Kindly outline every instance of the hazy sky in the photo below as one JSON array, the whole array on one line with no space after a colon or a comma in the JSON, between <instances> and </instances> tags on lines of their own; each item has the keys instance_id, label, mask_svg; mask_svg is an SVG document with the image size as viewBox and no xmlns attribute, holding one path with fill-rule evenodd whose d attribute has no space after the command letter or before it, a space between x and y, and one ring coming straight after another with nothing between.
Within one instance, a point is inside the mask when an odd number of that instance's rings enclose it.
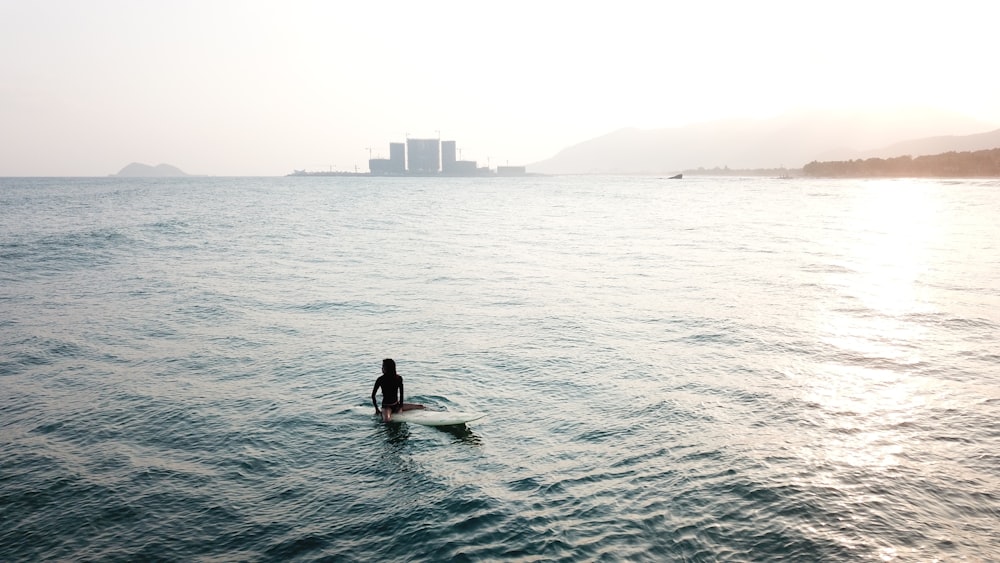
<instances>
[{"instance_id":1,"label":"hazy sky","mask_svg":"<svg viewBox=\"0 0 1000 563\"><path fill-rule=\"evenodd\" d=\"M218 175L284 175L296 168L366 170L368 155L388 157L388 143L410 136L455 139L465 158L493 164L526 164L550 157L564 147L625 127L658 128L729 117L769 117L795 109L912 106L942 108L1000 125L1000 74L997 70L996 6L986 0L931 2L872 0L828 2L777 1L607 2L506 1L502 2L368 1L0 0L0 175L107 175L131 162L170 163L190 173Z\"/></svg>"}]
</instances>

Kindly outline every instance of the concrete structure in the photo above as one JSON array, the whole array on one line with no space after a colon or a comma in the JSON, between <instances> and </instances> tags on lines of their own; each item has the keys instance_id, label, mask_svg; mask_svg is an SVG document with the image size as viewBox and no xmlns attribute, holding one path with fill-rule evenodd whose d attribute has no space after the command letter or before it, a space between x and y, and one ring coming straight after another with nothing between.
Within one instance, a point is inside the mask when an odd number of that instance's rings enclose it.
<instances>
[{"instance_id":1,"label":"concrete structure","mask_svg":"<svg viewBox=\"0 0 1000 563\"><path fill-rule=\"evenodd\" d=\"M442 173L445 174L467 176L475 175L479 174L479 170L476 165L476 161L456 161L451 167L451 169Z\"/></svg>"},{"instance_id":2,"label":"concrete structure","mask_svg":"<svg viewBox=\"0 0 1000 563\"><path fill-rule=\"evenodd\" d=\"M509 176L527 175L525 166L506 166L498 167L495 173L488 167L478 167L476 161L457 160L457 149L455 140L441 141L437 139L407 139L406 143L390 143L390 159L369 159L370 174L379 176L398 175L486 176L496 175Z\"/></svg>"},{"instance_id":3,"label":"concrete structure","mask_svg":"<svg viewBox=\"0 0 1000 563\"><path fill-rule=\"evenodd\" d=\"M392 174L397 174L401 175L405 173L406 169L405 164L405 157L406 151L404 143L390 143L389 148L390 146L390 169Z\"/></svg>"},{"instance_id":4,"label":"concrete structure","mask_svg":"<svg viewBox=\"0 0 1000 563\"><path fill-rule=\"evenodd\" d=\"M441 169L444 174L450 174L455 172L456 156L456 141L441 141Z\"/></svg>"},{"instance_id":5,"label":"concrete structure","mask_svg":"<svg viewBox=\"0 0 1000 563\"><path fill-rule=\"evenodd\" d=\"M526 174L526 166L497 166L497 176L522 176Z\"/></svg>"},{"instance_id":6,"label":"concrete structure","mask_svg":"<svg viewBox=\"0 0 1000 563\"><path fill-rule=\"evenodd\" d=\"M369 159L369 169L371 174L380 176L391 175L404 175L406 172L405 160L406 150L404 143L390 143L390 159Z\"/></svg>"},{"instance_id":7,"label":"concrete structure","mask_svg":"<svg viewBox=\"0 0 1000 563\"><path fill-rule=\"evenodd\" d=\"M380 176L393 174L391 164L391 160L387 159L369 159L369 169L371 174Z\"/></svg>"},{"instance_id":8,"label":"concrete structure","mask_svg":"<svg viewBox=\"0 0 1000 563\"><path fill-rule=\"evenodd\" d=\"M440 143L439 139L407 139L407 151L408 155L407 172L413 174L437 174L440 170Z\"/></svg>"}]
</instances>

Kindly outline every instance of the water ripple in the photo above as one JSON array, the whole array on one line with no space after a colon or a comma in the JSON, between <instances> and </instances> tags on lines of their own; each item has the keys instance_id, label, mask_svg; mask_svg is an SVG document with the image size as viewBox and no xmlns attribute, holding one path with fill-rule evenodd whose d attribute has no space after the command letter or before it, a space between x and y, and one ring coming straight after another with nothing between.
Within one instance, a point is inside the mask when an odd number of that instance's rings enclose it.
<instances>
[{"instance_id":1,"label":"water ripple","mask_svg":"<svg viewBox=\"0 0 1000 563\"><path fill-rule=\"evenodd\" d=\"M989 265L999 264L992 183L918 181L910 188L861 182L694 179L667 189L650 178L569 177L508 179L212 178L173 180L0 180L0 305L0 550L6 560L436 561L996 560L1000 555L994 527L1000 514L1000 416L997 287ZM367 399L382 357L397 358L409 399L443 410L484 410L489 415L467 426L438 428L376 422ZM888 220L881 210L905 203L928 230Z\"/></svg>"}]
</instances>

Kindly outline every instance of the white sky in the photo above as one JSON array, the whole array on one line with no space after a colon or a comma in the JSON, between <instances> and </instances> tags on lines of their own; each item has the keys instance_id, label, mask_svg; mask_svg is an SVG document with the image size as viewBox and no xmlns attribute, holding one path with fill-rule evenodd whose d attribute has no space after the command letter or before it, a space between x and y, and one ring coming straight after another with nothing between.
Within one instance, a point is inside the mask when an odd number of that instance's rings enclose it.
<instances>
[{"instance_id":1,"label":"white sky","mask_svg":"<svg viewBox=\"0 0 1000 563\"><path fill-rule=\"evenodd\" d=\"M845 0L836 2L703 0L687 2L424 1L0 0L0 175L107 175L131 162L170 163L189 173L219 175L284 175L296 168L366 170L368 155L388 157L388 143L410 136L455 139L465 158L493 164L526 164L548 158L567 146L625 127L658 128L729 117L769 117L797 109L907 106L946 109L1000 125L999 8L989 1Z\"/></svg>"}]
</instances>

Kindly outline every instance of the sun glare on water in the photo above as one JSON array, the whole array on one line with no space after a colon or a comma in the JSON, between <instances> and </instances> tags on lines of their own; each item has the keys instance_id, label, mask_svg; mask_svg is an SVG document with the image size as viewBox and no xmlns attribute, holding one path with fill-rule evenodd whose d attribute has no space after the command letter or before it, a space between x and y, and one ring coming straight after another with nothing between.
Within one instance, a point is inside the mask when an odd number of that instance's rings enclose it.
<instances>
[{"instance_id":1,"label":"sun glare on water","mask_svg":"<svg viewBox=\"0 0 1000 563\"><path fill-rule=\"evenodd\" d=\"M920 277L928 267L928 255L939 230L937 222L937 202L930 186L909 181L887 181L873 185L866 193L856 216L857 222L853 227L856 237L851 252L859 274L851 280L849 291L876 314L895 316L924 311L926 307L921 297L918 283Z\"/></svg>"},{"instance_id":2,"label":"sun glare on water","mask_svg":"<svg viewBox=\"0 0 1000 563\"><path fill-rule=\"evenodd\" d=\"M934 195L927 186L903 181L876 182L861 195L857 204L854 223L846 227L839 251L845 262L846 272L837 272L829 282L841 294L836 307L824 312L821 322L824 341L836 348L838 352L855 359L864 358L876 364L889 362L899 365L910 365L920 361L920 340L925 329L908 317L934 312L921 286L921 277L929 266L929 255L938 229Z\"/></svg>"},{"instance_id":3,"label":"sun glare on water","mask_svg":"<svg viewBox=\"0 0 1000 563\"><path fill-rule=\"evenodd\" d=\"M854 200L853 222L842 227L839 240L829 242L842 258L844 268L830 274L827 284L841 295L817 319L818 338L829 347L809 392L810 400L821 406L833 431L821 451L812 452L834 463L875 468L896 465L896 458L905 448L906 438L893 429L906 424L912 411L924 402L920 379L912 375L923 360L927 327L913 318L936 312L920 281L932 262L931 255L939 227L937 195L932 185L906 180L872 181Z\"/></svg>"}]
</instances>

